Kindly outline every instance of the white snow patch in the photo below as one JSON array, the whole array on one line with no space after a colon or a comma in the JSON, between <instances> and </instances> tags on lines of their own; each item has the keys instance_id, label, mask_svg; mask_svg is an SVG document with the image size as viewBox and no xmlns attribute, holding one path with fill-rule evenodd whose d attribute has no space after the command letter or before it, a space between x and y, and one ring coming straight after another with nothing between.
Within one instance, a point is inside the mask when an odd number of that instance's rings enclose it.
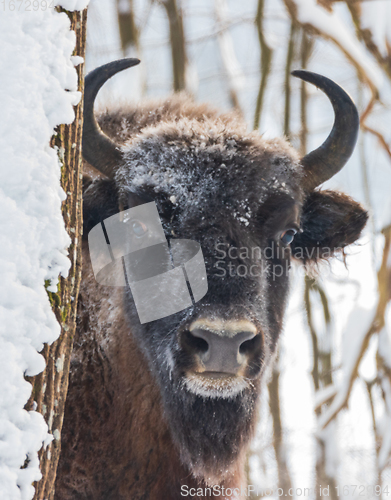
<instances>
[{"instance_id":1,"label":"white snow patch","mask_svg":"<svg viewBox=\"0 0 391 500\"><path fill-rule=\"evenodd\" d=\"M323 388L319 390L315 393L314 400L314 408L318 408L336 395L337 391L337 387L334 385L328 385Z\"/></svg>"},{"instance_id":2,"label":"white snow patch","mask_svg":"<svg viewBox=\"0 0 391 500\"><path fill-rule=\"evenodd\" d=\"M66 277L70 265L66 249L70 242L61 214L61 203L66 197L60 186L61 173L56 151L48 146L55 127L62 123L71 123L74 118L73 106L79 102L80 94L77 90L77 74L71 56L75 45L75 34L70 29L70 22L67 14L48 9L28 12L4 11L0 17L0 64L1 82L0 105L2 116L0 123L0 148L1 152L0 179L0 381L0 499L5 500L28 500L34 496L33 482L41 478L37 453L49 437L43 416L35 411L27 412L24 407L31 393L31 385L24 379L24 375L36 375L45 368L44 358L38 353L45 343L52 343L60 335L60 327L52 311L44 285L45 279L51 282L50 290L56 290L59 273ZM63 2L62 5L69 9L83 7L88 2Z\"/></svg>"},{"instance_id":3,"label":"white snow patch","mask_svg":"<svg viewBox=\"0 0 391 500\"><path fill-rule=\"evenodd\" d=\"M62 354L61 357L58 358L55 363L56 369L58 373L61 373L63 371L64 363L64 354Z\"/></svg>"},{"instance_id":4,"label":"white snow patch","mask_svg":"<svg viewBox=\"0 0 391 500\"><path fill-rule=\"evenodd\" d=\"M59 441L61 436L59 430L57 429L55 429L53 433L53 436L55 440Z\"/></svg>"},{"instance_id":5,"label":"white snow patch","mask_svg":"<svg viewBox=\"0 0 391 500\"><path fill-rule=\"evenodd\" d=\"M75 67L84 62L84 58L80 56L71 56L71 60L73 64Z\"/></svg>"}]
</instances>

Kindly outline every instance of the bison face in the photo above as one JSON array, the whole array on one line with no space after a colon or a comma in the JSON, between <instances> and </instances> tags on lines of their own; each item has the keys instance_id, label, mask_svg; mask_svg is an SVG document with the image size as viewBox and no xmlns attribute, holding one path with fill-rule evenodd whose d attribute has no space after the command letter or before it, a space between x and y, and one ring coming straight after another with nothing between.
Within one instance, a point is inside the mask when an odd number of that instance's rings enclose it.
<instances>
[{"instance_id":1,"label":"bison face","mask_svg":"<svg viewBox=\"0 0 391 500\"><path fill-rule=\"evenodd\" d=\"M357 239L366 221L366 212L347 196L333 192L315 190L316 186L340 169L352 151L357 135L357 111L342 89L323 77L304 72L297 75L319 85L332 100L337 115L332 133L320 148L301 159L285 140L265 140L256 133L246 133L243 125L227 118L194 112L189 103L167 119L151 121L120 147L100 131L93 115L93 101L100 87L111 75L133 64L135 60L123 60L99 68L88 76L86 82L86 120L83 139L83 152L86 160L108 176L91 184L85 192L85 230L120 210L155 200L167 239L195 239L202 247L208 278L208 291L204 298L187 309L171 316L141 325L128 287L125 292L124 305L132 333L137 339L160 386L167 419L184 461L195 475L214 477L223 470L227 472L251 434L261 375L272 359L281 328L289 285L289 269L293 258L306 262L328 257ZM229 439L232 432L241 437L241 441ZM112 119L106 116L101 123L102 127Z\"/></svg>"},{"instance_id":2,"label":"bison face","mask_svg":"<svg viewBox=\"0 0 391 500\"><path fill-rule=\"evenodd\" d=\"M204 298L182 313L151 324L140 325L140 340L156 371L166 371L167 379L185 391L204 398L232 398L246 390L253 391L260 375L272 355L280 329L288 284L291 240L300 229L302 194L300 184L302 174L296 153L283 141L266 142L256 134L247 135L237 127L230 127L218 121L200 123L184 118L174 123L165 123L146 130L123 148L123 165L116 171L115 184L121 206L128 208L152 199L156 202L167 239L193 239L201 244L208 277L208 292ZM129 293L127 299L129 313L134 307ZM132 324L139 322L133 312Z\"/></svg>"}]
</instances>

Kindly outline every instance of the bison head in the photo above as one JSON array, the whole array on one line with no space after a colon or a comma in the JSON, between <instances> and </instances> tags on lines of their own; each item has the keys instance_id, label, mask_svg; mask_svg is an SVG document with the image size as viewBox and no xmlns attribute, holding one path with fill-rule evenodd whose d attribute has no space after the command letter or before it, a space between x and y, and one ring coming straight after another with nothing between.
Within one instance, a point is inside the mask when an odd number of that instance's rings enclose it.
<instances>
[{"instance_id":1,"label":"bison head","mask_svg":"<svg viewBox=\"0 0 391 500\"><path fill-rule=\"evenodd\" d=\"M203 299L186 310L163 319L141 325L128 287L124 293L124 307L132 333L141 347L160 387L166 417L184 462L194 474L211 479L229 471L252 432L261 376L271 361L281 329L289 285L289 269L292 258L308 262L329 257L357 239L366 222L367 214L357 203L345 195L332 191L320 191L318 186L339 171L351 155L357 138L359 119L356 107L346 92L328 78L306 71L296 71L292 74L317 86L329 97L335 112L335 121L331 133L322 145L302 158L284 139L266 140L256 132L247 133L243 124L233 116L221 115L185 102L170 114L160 117L152 110L136 134L120 146L113 140L120 132L113 132L112 137L102 132L95 118L93 109L95 97L105 81L118 72L138 63L135 59L123 59L98 68L87 76L85 90L85 117L83 137L83 154L85 159L105 176L91 184L85 193L85 225L87 229L118 211L155 200L167 238L182 238L196 240L201 244L207 271L209 289ZM135 231L144 231L135 221Z\"/></svg>"}]
</instances>

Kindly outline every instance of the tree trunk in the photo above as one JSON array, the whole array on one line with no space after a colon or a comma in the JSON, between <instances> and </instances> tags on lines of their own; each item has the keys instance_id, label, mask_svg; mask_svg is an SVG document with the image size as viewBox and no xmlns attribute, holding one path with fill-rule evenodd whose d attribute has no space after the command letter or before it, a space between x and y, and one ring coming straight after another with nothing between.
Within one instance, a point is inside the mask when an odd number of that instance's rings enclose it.
<instances>
[{"instance_id":1,"label":"tree trunk","mask_svg":"<svg viewBox=\"0 0 391 500\"><path fill-rule=\"evenodd\" d=\"M133 0L117 0L117 9L118 23L120 35L122 50L125 57L129 57L128 55L131 49L136 53L138 53L140 48L139 37L139 31L136 24L134 12Z\"/></svg>"},{"instance_id":2,"label":"tree trunk","mask_svg":"<svg viewBox=\"0 0 391 500\"><path fill-rule=\"evenodd\" d=\"M264 8L265 0L258 0L257 14L255 20L261 52L261 66L260 64L261 78L260 85L257 97L253 128L255 129L259 129L260 125L261 116L266 88L267 83L271 70L273 51L267 43L264 33L264 29L263 25L264 21Z\"/></svg>"},{"instance_id":3,"label":"tree trunk","mask_svg":"<svg viewBox=\"0 0 391 500\"><path fill-rule=\"evenodd\" d=\"M279 381L280 372L279 365L279 361L278 357L273 367L271 380L268 384L269 400L270 411L273 423L273 445L276 458L278 478L278 487L283 489L286 493L292 486L290 475L287 462L286 449L283 433L280 404Z\"/></svg>"},{"instance_id":4,"label":"tree trunk","mask_svg":"<svg viewBox=\"0 0 391 500\"><path fill-rule=\"evenodd\" d=\"M180 1L176 0L160 0L166 11L168 17L169 23L170 38L173 70L173 83L174 91L178 92L186 89L186 72L187 60L185 39L183 21L183 15Z\"/></svg>"},{"instance_id":5,"label":"tree trunk","mask_svg":"<svg viewBox=\"0 0 391 500\"><path fill-rule=\"evenodd\" d=\"M129 58L127 57L137 58L143 61L142 51L140 41L142 23L140 23L140 28L137 26L134 8L134 0L116 0L118 24L122 50L123 57ZM145 70L145 64L141 64L138 68L129 84L131 87L131 92L134 99L141 99L146 91L147 82Z\"/></svg>"},{"instance_id":6,"label":"tree trunk","mask_svg":"<svg viewBox=\"0 0 391 500\"><path fill-rule=\"evenodd\" d=\"M27 410L35 409L42 413L48 425L48 429L55 439L39 452L42 479L34 485L36 490L34 500L54 499L54 486L58 461L60 453L61 437L64 409L68 386L69 367L76 321L76 313L81 271L81 251L80 247L82 230L82 181L81 148L83 109L83 100L75 108L75 121L70 125L62 125L58 127L55 135L52 139L52 146L58 148L58 153L61 164L61 184L68 197L62 207L64 222L71 239L69 250L69 257L71 261L71 267L67 278L60 278L57 293L48 292L50 302L57 319L61 326L61 336L51 345L45 344L42 353L46 361L46 368L41 374L28 378L33 387L31 396L26 405ZM77 40L74 55L84 57L85 53L87 8L81 12L67 12L71 22L71 29L75 31ZM77 66L79 91L84 91L84 63Z\"/></svg>"}]
</instances>

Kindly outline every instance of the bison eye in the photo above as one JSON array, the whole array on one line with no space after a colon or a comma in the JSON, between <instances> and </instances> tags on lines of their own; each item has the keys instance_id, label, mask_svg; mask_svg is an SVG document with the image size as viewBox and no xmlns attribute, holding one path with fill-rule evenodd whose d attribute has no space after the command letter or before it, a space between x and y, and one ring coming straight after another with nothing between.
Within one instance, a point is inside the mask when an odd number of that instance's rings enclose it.
<instances>
[{"instance_id":1,"label":"bison eye","mask_svg":"<svg viewBox=\"0 0 391 500\"><path fill-rule=\"evenodd\" d=\"M146 225L140 221L138 220L133 220L130 225L135 236L139 238L145 235L148 231L148 229Z\"/></svg>"},{"instance_id":2,"label":"bison eye","mask_svg":"<svg viewBox=\"0 0 391 500\"><path fill-rule=\"evenodd\" d=\"M281 239L281 241L284 245L288 245L291 244L297 232L295 229L291 228L283 232L280 239Z\"/></svg>"}]
</instances>

